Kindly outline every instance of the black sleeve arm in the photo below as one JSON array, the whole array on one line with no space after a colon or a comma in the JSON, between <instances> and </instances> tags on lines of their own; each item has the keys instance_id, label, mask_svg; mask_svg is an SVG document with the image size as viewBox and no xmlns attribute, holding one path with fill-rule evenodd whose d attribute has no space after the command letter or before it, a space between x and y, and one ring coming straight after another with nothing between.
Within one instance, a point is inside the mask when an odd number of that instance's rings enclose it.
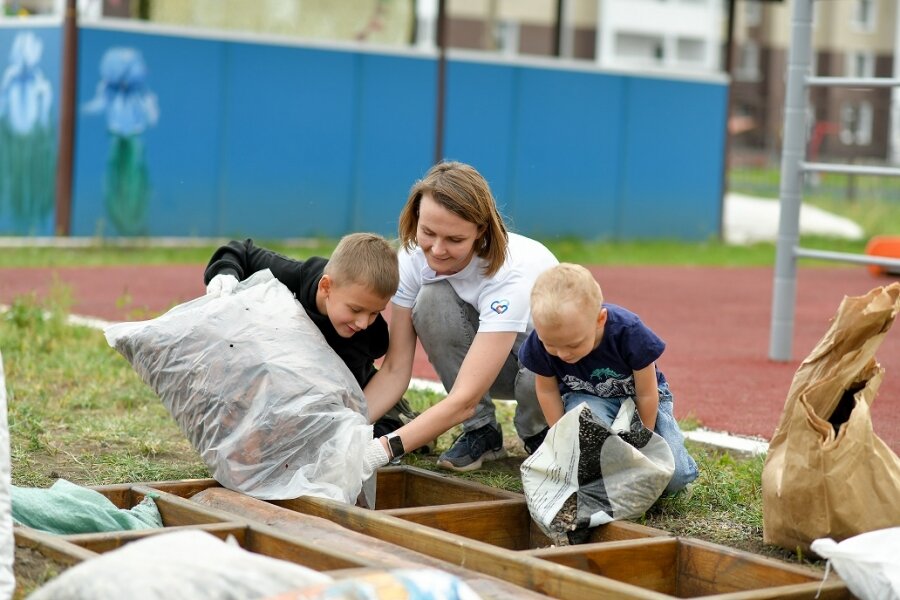
<instances>
[{"instance_id":1,"label":"black sleeve arm","mask_svg":"<svg viewBox=\"0 0 900 600\"><path fill-rule=\"evenodd\" d=\"M204 273L204 284L208 284L216 275L223 274L230 274L234 276L239 280L243 280L247 272L245 268L247 262L248 248L253 246L251 238L243 242L237 241L232 241L216 250L209 262Z\"/></svg>"},{"instance_id":2,"label":"black sleeve arm","mask_svg":"<svg viewBox=\"0 0 900 600\"><path fill-rule=\"evenodd\" d=\"M287 286L293 293L298 294L303 280L302 275L303 261L289 258L270 250L255 245L251 238L243 241L232 241L216 250L209 262L204 274L204 281L207 285L211 279L217 275L229 273L233 275L239 280L243 280L259 270L270 269L275 277Z\"/></svg>"}]
</instances>

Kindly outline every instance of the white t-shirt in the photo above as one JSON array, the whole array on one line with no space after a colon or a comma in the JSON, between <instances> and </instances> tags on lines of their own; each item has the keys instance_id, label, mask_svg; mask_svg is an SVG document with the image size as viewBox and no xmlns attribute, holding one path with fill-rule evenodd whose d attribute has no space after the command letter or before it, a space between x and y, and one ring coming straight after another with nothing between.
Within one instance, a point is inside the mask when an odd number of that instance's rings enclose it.
<instances>
[{"instance_id":1,"label":"white t-shirt","mask_svg":"<svg viewBox=\"0 0 900 600\"><path fill-rule=\"evenodd\" d=\"M450 275L438 275L428 265L422 250L418 246L410 251L403 249L398 253L400 281L397 292L392 299L392 303L405 308L412 308L421 287L438 281L447 280L461 299L476 308L480 316L478 332L523 332L527 330L531 321L530 294L534 281L540 273L559 263L553 254L539 242L517 234L509 233L508 258L494 276L488 278L483 275L484 260L476 255L461 272Z\"/></svg>"}]
</instances>

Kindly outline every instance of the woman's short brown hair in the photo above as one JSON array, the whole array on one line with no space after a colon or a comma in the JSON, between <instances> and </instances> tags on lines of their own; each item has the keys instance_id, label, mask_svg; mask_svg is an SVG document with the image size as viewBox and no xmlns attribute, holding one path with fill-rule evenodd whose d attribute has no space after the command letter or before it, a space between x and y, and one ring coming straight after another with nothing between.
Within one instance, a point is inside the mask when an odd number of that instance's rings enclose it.
<instances>
[{"instance_id":1,"label":"woman's short brown hair","mask_svg":"<svg viewBox=\"0 0 900 600\"><path fill-rule=\"evenodd\" d=\"M475 240L475 254L486 261L484 275L489 277L496 274L507 258L508 233L488 184L482 175L470 165L458 162L441 162L430 169L423 178L414 184L399 218L399 241L405 249L410 250L416 246L416 236L421 198L426 192L442 207L463 219L476 225L479 231L479 238Z\"/></svg>"}]
</instances>

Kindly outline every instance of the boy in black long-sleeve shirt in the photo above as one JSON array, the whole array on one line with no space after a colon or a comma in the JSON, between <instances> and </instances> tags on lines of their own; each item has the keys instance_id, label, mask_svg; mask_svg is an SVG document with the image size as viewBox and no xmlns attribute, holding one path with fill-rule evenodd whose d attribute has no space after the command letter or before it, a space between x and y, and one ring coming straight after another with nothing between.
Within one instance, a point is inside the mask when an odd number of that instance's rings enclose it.
<instances>
[{"instance_id":1,"label":"boy in black long-sleeve shirt","mask_svg":"<svg viewBox=\"0 0 900 600\"><path fill-rule=\"evenodd\" d=\"M209 294L229 293L238 282L261 270L270 269L275 277L292 292L333 349L344 362L363 389L376 371L374 361L384 356L388 347L388 326L380 314L396 291L399 279L396 252L384 238L370 233L355 233L343 237L329 259L314 257L304 261L289 258L270 250L255 245L251 239L231 242L215 251L203 275ZM390 414L376 424L376 437L390 431L403 424Z\"/></svg>"}]
</instances>

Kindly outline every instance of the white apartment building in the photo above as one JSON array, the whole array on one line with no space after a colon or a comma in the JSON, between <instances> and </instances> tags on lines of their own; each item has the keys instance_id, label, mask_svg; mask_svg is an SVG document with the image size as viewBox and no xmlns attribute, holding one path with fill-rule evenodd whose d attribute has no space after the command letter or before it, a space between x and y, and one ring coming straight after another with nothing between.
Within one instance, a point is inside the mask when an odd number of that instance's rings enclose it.
<instances>
[{"instance_id":1,"label":"white apartment building","mask_svg":"<svg viewBox=\"0 0 900 600\"><path fill-rule=\"evenodd\" d=\"M642 68L671 68L699 71L721 71L725 37L725 0L559 0L479 0L447 0L448 47L495 51L510 55L555 55L557 42L560 56L594 61L603 67ZM417 43L424 46L433 45L438 0L417 0ZM556 39L557 18L561 24L558 43Z\"/></svg>"}]
</instances>

